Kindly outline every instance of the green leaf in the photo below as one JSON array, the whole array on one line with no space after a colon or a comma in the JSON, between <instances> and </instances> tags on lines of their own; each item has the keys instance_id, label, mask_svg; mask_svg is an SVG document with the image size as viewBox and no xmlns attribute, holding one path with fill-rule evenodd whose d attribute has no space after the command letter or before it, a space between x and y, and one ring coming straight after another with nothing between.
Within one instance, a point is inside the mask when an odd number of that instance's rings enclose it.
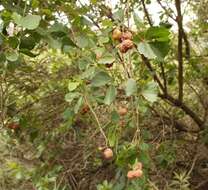
<instances>
[{"instance_id":1,"label":"green leaf","mask_svg":"<svg viewBox=\"0 0 208 190\"><path fill-rule=\"evenodd\" d=\"M170 47L168 42L154 42L150 43L151 48L157 57L158 59L162 61L167 54L168 54Z\"/></svg>"},{"instance_id":2,"label":"green leaf","mask_svg":"<svg viewBox=\"0 0 208 190\"><path fill-rule=\"evenodd\" d=\"M68 32L68 28L62 24L61 23L57 23L57 22L51 26L48 30L49 33L62 33L67 34Z\"/></svg>"},{"instance_id":3,"label":"green leaf","mask_svg":"<svg viewBox=\"0 0 208 190\"><path fill-rule=\"evenodd\" d=\"M35 47L36 43L36 42L35 38L31 36L26 36L28 37L25 36L21 38L20 47L20 49L26 49L31 50Z\"/></svg>"},{"instance_id":4,"label":"green leaf","mask_svg":"<svg viewBox=\"0 0 208 190\"><path fill-rule=\"evenodd\" d=\"M116 131L117 129L117 125L113 126L115 125L111 126L108 126L108 132L107 136L108 138L109 144L111 147L115 146L116 143L118 139Z\"/></svg>"},{"instance_id":5,"label":"green leaf","mask_svg":"<svg viewBox=\"0 0 208 190\"><path fill-rule=\"evenodd\" d=\"M139 112L144 113L148 110L147 102L143 99L139 97L138 96L137 103L137 110L138 108Z\"/></svg>"},{"instance_id":6,"label":"green leaf","mask_svg":"<svg viewBox=\"0 0 208 190\"><path fill-rule=\"evenodd\" d=\"M74 108L74 113L77 114L79 110L83 103L83 97L81 96L78 100Z\"/></svg>"},{"instance_id":7,"label":"green leaf","mask_svg":"<svg viewBox=\"0 0 208 190\"><path fill-rule=\"evenodd\" d=\"M105 97L104 102L106 105L110 105L114 100L116 97L116 92L117 94L116 89L114 86L110 86L107 90L106 96Z\"/></svg>"},{"instance_id":8,"label":"green leaf","mask_svg":"<svg viewBox=\"0 0 208 190\"><path fill-rule=\"evenodd\" d=\"M156 57L155 53L152 49L149 43L145 42L140 42L137 47L139 52L141 53L139 54L142 54L146 57L150 59L155 59Z\"/></svg>"},{"instance_id":9,"label":"green leaf","mask_svg":"<svg viewBox=\"0 0 208 190\"><path fill-rule=\"evenodd\" d=\"M98 63L103 64L109 64L115 61L115 57L111 54L107 53L108 54L104 54L99 60Z\"/></svg>"},{"instance_id":10,"label":"green leaf","mask_svg":"<svg viewBox=\"0 0 208 190\"><path fill-rule=\"evenodd\" d=\"M39 15L28 15L24 17L23 17L20 15L16 13L13 13L12 17L15 23L18 24L18 25L30 30L34 30L35 29L39 26L41 18Z\"/></svg>"},{"instance_id":11,"label":"green leaf","mask_svg":"<svg viewBox=\"0 0 208 190\"><path fill-rule=\"evenodd\" d=\"M9 45L14 49L16 49L19 43L19 41L17 37L9 37L8 40Z\"/></svg>"},{"instance_id":12,"label":"green leaf","mask_svg":"<svg viewBox=\"0 0 208 190\"><path fill-rule=\"evenodd\" d=\"M68 84L68 89L69 91L73 91L81 84L78 82L74 82L70 81Z\"/></svg>"},{"instance_id":13,"label":"green leaf","mask_svg":"<svg viewBox=\"0 0 208 190\"><path fill-rule=\"evenodd\" d=\"M137 85L135 80L133 79L128 79L128 82L127 80L125 91L127 96L130 96L134 94L137 90Z\"/></svg>"},{"instance_id":14,"label":"green leaf","mask_svg":"<svg viewBox=\"0 0 208 190\"><path fill-rule=\"evenodd\" d=\"M74 112L70 109L72 108L68 108L63 112L62 116L64 120L67 120L73 118L74 114Z\"/></svg>"},{"instance_id":15,"label":"green leaf","mask_svg":"<svg viewBox=\"0 0 208 190\"><path fill-rule=\"evenodd\" d=\"M76 44L67 36L66 36L62 38L62 45L64 49L64 46L69 46L76 47Z\"/></svg>"},{"instance_id":16,"label":"green leaf","mask_svg":"<svg viewBox=\"0 0 208 190\"><path fill-rule=\"evenodd\" d=\"M147 100L151 102L152 103L156 101L158 96L157 97L158 91L157 86L155 82L149 82L145 87L142 92L142 94L145 98Z\"/></svg>"},{"instance_id":17,"label":"green leaf","mask_svg":"<svg viewBox=\"0 0 208 190\"><path fill-rule=\"evenodd\" d=\"M69 102L70 103L76 98L80 96L80 93L75 92L73 93L69 93L65 95L65 101Z\"/></svg>"},{"instance_id":18,"label":"green leaf","mask_svg":"<svg viewBox=\"0 0 208 190\"><path fill-rule=\"evenodd\" d=\"M149 149L149 144L142 142L140 145L140 149L143 151L148 151Z\"/></svg>"},{"instance_id":19,"label":"green leaf","mask_svg":"<svg viewBox=\"0 0 208 190\"><path fill-rule=\"evenodd\" d=\"M147 30L146 35L146 37L147 39L161 42L169 41L170 39L169 40L170 33L168 29L164 27L160 27L156 26L158 27L151 27Z\"/></svg>"},{"instance_id":20,"label":"green leaf","mask_svg":"<svg viewBox=\"0 0 208 190\"><path fill-rule=\"evenodd\" d=\"M86 71L81 74L81 79L84 79L89 78L94 75L95 71L95 67L89 67Z\"/></svg>"},{"instance_id":21,"label":"green leaf","mask_svg":"<svg viewBox=\"0 0 208 190\"><path fill-rule=\"evenodd\" d=\"M14 51L12 52L7 52L6 55L7 60L13 62L18 60L19 55L15 52Z\"/></svg>"},{"instance_id":22,"label":"green leaf","mask_svg":"<svg viewBox=\"0 0 208 190\"><path fill-rule=\"evenodd\" d=\"M36 29L39 25L41 18L40 16L36 15L26 15L28 16L24 17L20 20L20 25L27 29L32 30Z\"/></svg>"},{"instance_id":23,"label":"green leaf","mask_svg":"<svg viewBox=\"0 0 208 190\"><path fill-rule=\"evenodd\" d=\"M80 70L85 70L90 62L91 61L86 58L82 58L78 60L77 61L78 65Z\"/></svg>"},{"instance_id":24,"label":"green leaf","mask_svg":"<svg viewBox=\"0 0 208 190\"><path fill-rule=\"evenodd\" d=\"M35 57L39 55L40 54L35 54L30 51L27 49L20 49L19 52L24 54L30 57Z\"/></svg>"},{"instance_id":25,"label":"green leaf","mask_svg":"<svg viewBox=\"0 0 208 190\"><path fill-rule=\"evenodd\" d=\"M61 38L59 38L55 39L50 36L47 36L49 37L45 39L48 43L51 48L56 49L61 49L62 47L62 43Z\"/></svg>"},{"instance_id":26,"label":"green leaf","mask_svg":"<svg viewBox=\"0 0 208 190\"><path fill-rule=\"evenodd\" d=\"M81 48L85 48L89 45L89 41L87 36L82 35L77 37L76 36L77 45Z\"/></svg>"},{"instance_id":27,"label":"green leaf","mask_svg":"<svg viewBox=\"0 0 208 190\"><path fill-rule=\"evenodd\" d=\"M12 14L12 17L15 23L19 25L21 25L21 22L22 16L18 14L15 12Z\"/></svg>"},{"instance_id":28,"label":"green leaf","mask_svg":"<svg viewBox=\"0 0 208 190\"><path fill-rule=\"evenodd\" d=\"M120 118L118 112L114 110L114 111L111 112L111 121L115 123L118 123Z\"/></svg>"},{"instance_id":29,"label":"green leaf","mask_svg":"<svg viewBox=\"0 0 208 190\"><path fill-rule=\"evenodd\" d=\"M149 42L151 43L145 42L140 42L137 47L139 52L145 56L146 57L150 59L153 59L158 58L159 60L163 60L166 55L168 54L169 48L169 43L167 42Z\"/></svg>"},{"instance_id":30,"label":"green leaf","mask_svg":"<svg viewBox=\"0 0 208 190\"><path fill-rule=\"evenodd\" d=\"M110 42L109 41L109 38L105 36L100 36L99 35L98 40L101 44L106 43Z\"/></svg>"},{"instance_id":31,"label":"green leaf","mask_svg":"<svg viewBox=\"0 0 208 190\"><path fill-rule=\"evenodd\" d=\"M0 53L0 66L3 65L6 60L6 57L4 53Z\"/></svg>"},{"instance_id":32,"label":"green leaf","mask_svg":"<svg viewBox=\"0 0 208 190\"><path fill-rule=\"evenodd\" d=\"M108 74L109 73L103 72L105 71L101 71L99 72L92 78L91 85L94 87L98 87L103 86L110 82L112 79Z\"/></svg>"}]
</instances>

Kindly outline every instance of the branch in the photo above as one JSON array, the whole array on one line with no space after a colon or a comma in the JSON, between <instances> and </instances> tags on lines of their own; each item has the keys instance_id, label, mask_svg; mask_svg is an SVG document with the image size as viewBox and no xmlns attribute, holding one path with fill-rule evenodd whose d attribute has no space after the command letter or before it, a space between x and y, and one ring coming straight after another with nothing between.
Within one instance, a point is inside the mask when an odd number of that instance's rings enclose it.
<instances>
[{"instance_id":1,"label":"branch","mask_svg":"<svg viewBox=\"0 0 208 190\"><path fill-rule=\"evenodd\" d=\"M178 28L178 59L178 86L179 90L178 93L178 97L179 101L183 102L183 82L184 84L183 77L183 21L182 23L183 18L181 12L181 4L180 0L175 0L175 4L177 12L177 19L176 17Z\"/></svg>"},{"instance_id":2,"label":"branch","mask_svg":"<svg viewBox=\"0 0 208 190\"><path fill-rule=\"evenodd\" d=\"M158 3L168 16L175 21L176 21L176 20L166 8L161 2L160 0L157 0Z\"/></svg>"},{"instance_id":3,"label":"branch","mask_svg":"<svg viewBox=\"0 0 208 190\"><path fill-rule=\"evenodd\" d=\"M163 83L165 92L166 95L167 93L167 81L165 73L165 71L163 63L164 62L160 62L160 66L162 74L163 79Z\"/></svg>"},{"instance_id":4,"label":"branch","mask_svg":"<svg viewBox=\"0 0 208 190\"><path fill-rule=\"evenodd\" d=\"M175 106L181 109L195 121L201 130L205 129L204 128L203 124L205 123L201 120L202 119L198 117L196 113L191 110L187 105L180 101L181 100L176 99L170 95L169 94L163 95L165 94L159 94L159 97L165 100L167 100Z\"/></svg>"},{"instance_id":5,"label":"branch","mask_svg":"<svg viewBox=\"0 0 208 190\"><path fill-rule=\"evenodd\" d=\"M159 97L163 99L168 101L170 103L176 107L180 108L182 110L194 120L197 124L201 130L204 129L203 123L204 124L203 120L194 112L184 103L182 102L178 99L176 99L166 92L165 89L158 76L155 72L149 60L143 55L141 55L143 61L147 68L153 73L153 77L154 79L157 83L162 91L162 94L159 94Z\"/></svg>"},{"instance_id":6,"label":"branch","mask_svg":"<svg viewBox=\"0 0 208 190\"><path fill-rule=\"evenodd\" d=\"M150 26L153 26L152 21L149 14L144 1L145 0L141 0L144 11L146 17Z\"/></svg>"},{"instance_id":7,"label":"branch","mask_svg":"<svg viewBox=\"0 0 208 190\"><path fill-rule=\"evenodd\" d=\"M102 128L102 127L97 115L94 110L87 98L85 94L84 97L85 102L89 108L91 112L94 117L97 124L98 128L103 136L105 141L105 145L107 146L108 142L108 140L103 129Z\"/></svg>"},{"instance_id":8,"label":"branch","mask_svg":"<svg viewBox=\"0 0 208 190\"><path fill-rule=\"evenodd\" d=\"M190 44L188 40L187 35L184 30L182 26L183 39L186 47L186 57L189 61L190 57ZM177 20L167 9L161 2L161 0L157 0L158 3L165 12L167 16L168 16L177 23Z\"/></svg>"},{"instance_id":9,"label":"branch","mask_svg":"<svg viewBox=\"0 0 208 190\"><path fill-rule=\"evenodd\" d=\"M190 59L190 44L188 40L187 34L185 32L183 28L182 27L183 33L183 38L185 45L186 57L189 61Z\"/></svg>"},{"instance_id":10,"label":"branch","mask_svg":"<svg viewBox=\"0 0 208 190\"><path fill-rule=\"evenodd\" d=\"M143 55L141 53L141 57L143 61L143 62L149 70L151 72L152 72L154 80L157 82L159 86L163 93L165 93L165 89L157 74L155 72L151 64L147 58Z\"/></svg>"}]
</instances>

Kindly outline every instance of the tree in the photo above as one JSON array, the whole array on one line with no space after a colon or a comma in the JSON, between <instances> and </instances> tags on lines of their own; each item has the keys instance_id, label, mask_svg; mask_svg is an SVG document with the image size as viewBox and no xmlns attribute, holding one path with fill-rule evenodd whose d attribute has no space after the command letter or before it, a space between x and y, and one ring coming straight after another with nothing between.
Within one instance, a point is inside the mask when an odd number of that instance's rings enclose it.
<instances>
[{"instance_id":1,"label":"tree","mask_svg":"<svg viewBox=\"0 0 208 190\"><path fill-rule=\"evenodd\" d=\"M156 136L153 127L146 127L148 117L152 122L152 126L157 121L162 121L165 126L166 138L160 145L157 161L153 162L166 169L177 162L176 158L178 138L171 140L169 132L171 129L176 137L181 132L197 136L197 140L206 144L207 138L207 78L206 73L207 49L206 44L201 43L200 52L195 48L195 44L206 39L206 24L201 21L206 18L206 13L200 12L206 3L175 0L165 2L161 0L153 1L119 1L113 9L103 1L97 0L92 0L88 2L55 0L42 1L36 0L26 1L20 0L14 1L2 0L0 36L0 90L1 124L3 133L1 139L10 143L8 150L12 147L11 140L16 139L14 145L17 150L22 144L33 149L32 163L33 169L29 170L27 165L14 162L9 162L10 173L8 179L15 175L17 184L6 185L2 183L8 189L20 183L23 190L28 185L35 189L78 189L83 179L91 173L95 173L106 167L113 167L107 181L97 187L99 189L139 189L157 188L148 174L151 169L150 155L154 148L150 149L151 135L146 135L150 133ZM79 163L88 163L89 157L91 161L86 168L92 168L89 173L85 172L78 175L82 169L78 166L68 174L71 167L64 158L74 157L76 155ZM176 173L173 188L179 185L185 189L190 185L188 179L193 169L183 175ZM149 9L151 5L156 5L160 11L160 24L156 25ZM131 175L130 180L126 176L128 171L137 171L136 166L141 161L145 168L139 168L139 176ZM186 14L194 14L197 19L185 23L184 18ZM102 155L102 151L105 157L97 163L95 158L96 153ZM68 156L64 150L68 148L78 154ZM81 151L73 150L76 143L80 144ZM21 158L27 162L24 151ZM83 150L85 158L81 159L80 154ZM73 145L67 145L67 137L70 141ZM184 122L184 118L188 118L188 122ZM38 170L41 161L43 165ZM102 178L95 183L101 183ZM74 133L76 140L71 137ZM81 188L90 189L90 186ZM57 141L63 138L63 142Z\"/></svg>"}]
</instances>

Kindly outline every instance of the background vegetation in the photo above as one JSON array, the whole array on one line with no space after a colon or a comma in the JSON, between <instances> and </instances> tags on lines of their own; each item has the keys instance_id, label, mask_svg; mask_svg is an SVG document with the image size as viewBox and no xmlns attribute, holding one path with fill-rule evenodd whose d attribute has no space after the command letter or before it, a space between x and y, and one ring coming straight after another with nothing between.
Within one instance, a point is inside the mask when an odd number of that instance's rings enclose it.
<instances>
[{"instance_id":1,"label":"background vegetation","mask_svg":"<svg viewBox=\"0 0 208 190\"><path fill-rule=\"evenodd\" d=\"M207 0L122 0L114 3L114 8L102 0L81 1L77 0L0 0L0 139L0 190L88 190L177 190L208 189L208 120L208 46L208 31ZM138 177L130 177L129 172L134 171L138 164L143 164ZM154 18L158 10L159 21ZM150 8L155 6L155 11L151 13Z\"/></svg>"}]
</instances>

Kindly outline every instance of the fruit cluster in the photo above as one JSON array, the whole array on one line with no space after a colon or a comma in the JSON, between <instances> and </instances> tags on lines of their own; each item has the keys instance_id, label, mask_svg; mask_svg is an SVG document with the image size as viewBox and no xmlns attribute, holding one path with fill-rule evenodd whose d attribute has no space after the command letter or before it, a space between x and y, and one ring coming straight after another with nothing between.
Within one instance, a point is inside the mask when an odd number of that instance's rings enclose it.
<instances>
[{"instance_id":1,"label":"fruit cluster","mask_svg":"<svg viewBox=\"0 0 208 190\"><path fill-rule=\"evenodd\" d=\"M128 50L133 48L134 46L134 44L132 40L133 36L131 32L130 31L120 32L122 31L118 28L116 28L113 30L112 37L115 41L116 40L120 41L120 45L119 43L118 47L121 52L122 53L126 53Z\"/></svg>"},{"instance_id":2,"label":"fruit cluster","mask_svg":"<svg viewBox=\"0 0 208 190\"><path fill-rule=\"evenodd\" d=\"M137 163L136 163L133 169L129 171L128 170L127 177L129 179L133 179L142 177L143 173L142 168L142 164L143 163L139 162ZM104 159L108 160L112 159L114 155L113 156L113 152L111 148L106 148L98 147L100 148L98 149L103 151L103 155Z\"/></svg>"},{"instance_id":3,"label":"fruit cluster","mask_svg":"<svg viewBox=\"0 0 208 190\"><path fill-rule=\"evenodd\" d=\"M142 167L142 163L140 162L138 162L133 170L128 171L127 176L128 179L133 179L141 177L143 174Z\"/></svg>"}]
</instances>

